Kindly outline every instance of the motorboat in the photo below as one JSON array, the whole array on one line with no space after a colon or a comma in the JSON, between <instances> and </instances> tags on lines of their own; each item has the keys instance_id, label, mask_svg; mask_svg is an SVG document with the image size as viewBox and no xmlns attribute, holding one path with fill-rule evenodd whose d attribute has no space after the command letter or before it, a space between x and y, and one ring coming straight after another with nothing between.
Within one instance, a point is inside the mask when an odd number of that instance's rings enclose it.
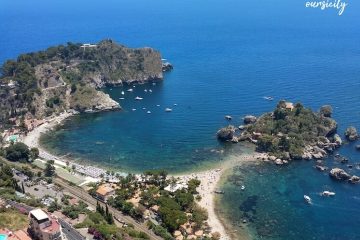
<instances>
[{"instance_id":1,"label":"motorboat","mask_svg":"<svg viewBox=\"0 0 360 240\"><path fill-rule=\"evenodd\" d=\"M151 111L147 111L147 114L151 114Z\"/></svg>"},{"instance_id":2,"label":"motorboat","mask_svg":"<svg viewBox=\"0 0 360 240\"><path fill-rule=\"evenodd\" d=\"M145 88L144 92L148 92L147 88L146 90Z\"/></svg>"},{"instance_id":3,"label":"motorboat","mask_svg":"<svg viewBox=\"0 0 360 240\"><path fill-rule=\"evenodd\" d=\"M133 92L133 89L131 88L126 91L130 92Z\"/></svg>"},{"instance_id":4,"label":"motorboat","mask_svg":"<svg viewBox=\"0 0 360 240\"><path fill-rule=\"evenodd\" d=\"M160 107L160 105L158 104L155 106Z\"/></svg>"},{"instance_id":5,"label":"motorboat","mask_svg":"<svg viewBox=\"0 0 360 240\"><path fill-rule=\"evenodd\" d=\"M123 100L126 98L121 97L118 99Z\"/></svg>"},{"instance_id":6,"label":"motorboat","mask_svg":"<svg viewBox=\"0 0 360 240\"><path fill-rule=\"evenodd\" d=\"M134 109L133 107L132 111L136 111L135 107Z\"/></svg>"},{"instance_id":7,"label":"motorboat","mask_svg":"<svg viewBox=\"0 0 360 240\"><path fill-rule=\"evenodd\" d=\"M333 196L337 193L329 191L328 191L324 191L320 194L323 196Z\"/></svg>"},{"instance_id":8,"label":"motorboat","mask_svg":"<svg viewBox=\"0 0 360 240\"><path fill-rule=\"evenodd\" d=\"M175 104L172 105L177 106L176 102Z\"/></svg>"},{"instance_id":9,"label":"motorboat","mask_svg":"<svg viewBox=\"0 0 360 240\"><path fill-rule=\"evenodd\" d=\"M134 98L136 99L134 100L142 100L144 99L138 96Z\"/></svg>"},{"instance_id":10,"label":"motorboat","mask_svg":"<svg viewBox=\"0 0 360 240\"><path fill-rule=\"evenodd\" d=\"M149 92L152 93L152 91L153 90L149 89Z\"/></svg>"},{"instance_id":11,"label":"motorboat","mask_svg":"<svg viewBox=\"0 0 360 240\"><path fill-rule=\"evenodd\" d=\"M245 186L243 184L241 187L241 190L245 190Z\"/></svg>"},{"instance_id":12,"label":"motorboat","mask_svg":"<svg viewBox=\"0 0 360 240\"><path fill-rule=\"evenodd\" d=\"M120 93L123 95L126 93L123 91Z\"/></svg>"},{"instance_id":13,"label":"motorboat","mask_svg":"<svg viewBox=\"0 0 360 240\"><path fill-rule=\"evenodd\" d=\"M304 195L304 200L309 204L313 203L312 202L311 198L307 195Z\"/></svg>"},{"instance_id":14,"label":"motorboat","mask_svg":"<svg viewBox=\"0 0 360 240\"><path fill-rule=\"evenodd\" d=\"M166 107L165 112L171 112L173 110L171 108L167 108Z\"/></svg>"}]
</instances>

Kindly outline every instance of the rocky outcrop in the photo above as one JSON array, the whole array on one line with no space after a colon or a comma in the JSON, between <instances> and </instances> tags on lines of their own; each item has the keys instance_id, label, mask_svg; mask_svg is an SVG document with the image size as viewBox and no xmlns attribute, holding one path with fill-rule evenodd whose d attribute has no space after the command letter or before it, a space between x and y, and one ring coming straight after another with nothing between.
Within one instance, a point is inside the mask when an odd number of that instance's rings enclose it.
<instances>
[{"instance_id":1,"label":"rocky outcrop","mask_svg":"<svg viewBox=\"0 0 360 240\"><path fill-rule=\"evenodd\" d=\"M341 146L342 145L342 141L341 137L337 134L335 134L334 137L334 143L338 144L337 145L337 146Z\"/></svg>"},{"instance_id":2,"label":"rocky outcrop","mask_svg":"<svg viewBox=\"0 0 360 240\"><path fill-rule=\"evenodd\" d=\"M235 131L235 127L231 125L228 126L223 128L221 128L217 133L217 138L221 141L229 141L233 140Z\"/></svg>"},{"instance_id":3,"label":"rocky outcrop","mask_svg":"<svg viewBox=\"0 0 360 240\"><path fill-rule=\"evenodd\" d=\"M329 173L330 177L332 177L334 179L343 181L345 180L349 180L351 177L351 175L350 175L343 170L343 169L338 168L334 168L332 169L331 169Z\"/></svg>"},{"instance_id":4,"label":"rocky outcrop","mask_svg":"<svg viewBox=\"0 0 360 240\"><path fill-rule=\"evenodd\" d=\"M251 115L246 115L244 118L244 123L247 124L252 124L256 122L257 118L255 116Z\"/></svg>"},{"instance_id":5,"label":"rocky outcrop","mask_svg":"<svg viewBox=\"0 0 360 240\"><path fill-rule=\"evenodd\" d=\"M352 127L348 127L345 132L345 137L350 141L354 141L358 139L359 137L357 131L357 129L356 128L351 126Z\"/></svg>"},{"instance_id":6,"label":"rocky outcrop","mask_svg":"<svg viewBox=\"0 0 360 240\"><path fill-rule=\"evenodd\" d=\"M355 184L360 183L360 177L355 175L353 176L349 179L349 182Z\"/></svg>"}]
</instances>

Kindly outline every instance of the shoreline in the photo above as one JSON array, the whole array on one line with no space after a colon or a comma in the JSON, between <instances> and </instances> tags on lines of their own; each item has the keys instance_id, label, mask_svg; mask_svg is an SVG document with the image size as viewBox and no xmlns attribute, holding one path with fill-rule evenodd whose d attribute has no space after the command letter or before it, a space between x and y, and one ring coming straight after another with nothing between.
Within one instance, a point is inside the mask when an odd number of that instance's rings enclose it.
<instances>
[{"instance_id":1,"label":"shoreline","mask_svg":"<svg viewBox=\"0 0 360 240\"><path fill-rule=\"evenodd\" d=\"M180 174L169 174L169 176L173 176L182 180L188 180L196 177L201 183L197 190L202 199L197 203L208 211L208 219L207 221L213 232L219 232L221 236L220 240L230 240L231 238L229 234L227 234L227 228L225 228L223 222L218 215L216 210L215 199L216 195L215 191L218 189L221 178L224 172L233 166L256 161L260 158L264 157L267 154L252 152L252 154L248 153L230 154L221 164L221 168L215 168L215 166L207 170L201 170ZM105 172L104 168L90 166L90 164L85 166L74 162L70 159L63 158L50 153L40 146L39 140L42 134L45 133L60 124L65 120L76 114L65 112L57 116L47 119L45 123L35 128L22 138L22 142L31 147L35 147L39 149L39 157L45 160L52 160L60 167L66 167L68 161L80 168L86 169L91 167L90 171L101 172ZM100 180L99 176L91 176L85 173L84 182L79 185L83 185L92 182L96 182Z\"/></svg>"},{"instance_id":2,"label":"shoreline","mask_svg":"<svg viewBox=\"0 0 360 240\"><path fill-rule=\"evenodd\" d=\"M185 174L174 175L173 176L185 181L194 178L196 178L201 181L200 185L197 190L202 199L197 203L208 211L208 219L207 221L213 232L219 232L221 235L221 240L228 240L232 239L228 233L228 228L225 227L223 222L217 212L215 201L216 194L215 190L222 190L218 188L224 173L232 167L237 165L256 162L260 158L264 157L265 154L255 152L252 154L243 154L233 155L229 155L220 168L216 169L212 169L204 171ZM248 239L246 235L243 239Z\"/></svg>"}]
</instances>

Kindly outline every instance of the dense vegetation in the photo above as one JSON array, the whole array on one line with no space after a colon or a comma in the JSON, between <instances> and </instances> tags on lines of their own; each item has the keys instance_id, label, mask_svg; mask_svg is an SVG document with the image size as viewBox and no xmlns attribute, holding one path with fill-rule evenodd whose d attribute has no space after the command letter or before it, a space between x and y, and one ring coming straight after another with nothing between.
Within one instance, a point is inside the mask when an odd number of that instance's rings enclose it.
<instances>
[{"instance_id":1,"label":"dense vegetation","mask_svg":"<svg viewBox=\"0 0 360 240\"><path fill-rule=\"evenodd\" d=\"M91 107L89 102L80 100L87 94L91 96L96 93L95 88L102 87L107 84L112 85L121 84L128 81L142 81L158 79L162 78L162 69L160 53L149 48L137 49L130 49L115 43L111 40L105 40L96 45L85 48L79 43L70 43L49 48L44 51L40 51L21 55L15 60L9 60L5 62L1 68L0 75L0 123L6 123L10 117L18 116L27 113L38 116L45 116L66 110L69 106L67 102L71 99L71 95L77 93L77 91L82 90L80 94L77 94L77 99L72 101L74 106L83 107ZM88 92L88 88L93 88L93 91Z\"/></svg>"},{"instance_id":2,"label":"dense vegetation","mask_svg":"<svg viewBox=\"0 0 360 240\"><path fill-rule=\"evenodd\" d=\"M259 151L269 152L282 157L290 157L285 155L290 155L291 158L295 159L300 158L304 152L305 145L314 144L319 141L324 141L325 137L330 137L335 133L337 125L335 121L331 119L332 109L330 106L324 106L319 113L314 112L310 109L304 107L302 104L298 103L294 105L293 109L287 109L285 106L285 101L280 101L273 112L265 114L258 119L256 123L248 125L246 129L246 134L256 133L260 133L257 142L257 147Z\"/></svg>"}]
</instances>

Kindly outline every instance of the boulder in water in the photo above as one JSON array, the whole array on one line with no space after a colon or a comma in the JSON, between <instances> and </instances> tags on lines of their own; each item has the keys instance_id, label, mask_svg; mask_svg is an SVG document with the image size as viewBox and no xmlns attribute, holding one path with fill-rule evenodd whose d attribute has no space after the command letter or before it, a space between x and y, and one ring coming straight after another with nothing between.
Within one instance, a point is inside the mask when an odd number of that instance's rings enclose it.
<instances>
[{"instance_id":1,"label":"boulder in water","mask_svg":"<svg viewBox=\"0 0 360 240\"><path fill-rule=\"evenodd\" d=\"M230 125L229 126L222 128L217 132L217 138L222 141L230 141L234 138L235 128L234 126Z\"/></svg>"},{"instance_id":2,"label":"boulder in water","mask_svg":"<svg viewBox=\"0 0 360 240\"><path fill-rule=\"evenodd\" d=\"M359 138L356 128L351 126L352 127L348 127L345 132L345 134L346 138L350 141L354 141L358 139Z\"/></svg>"},{"instance_id":3,"label":"boulder in water","mask_svg":"<svg viewBox=\"0 0 360 240\"><path fill-rule=\"evenodd\" d=\"M342 169L338 168L334 168L332 169L331 169L329 174L330 176L331 177L337 180L348 180L352 177Z\"/></svg>"}]
</instances>

